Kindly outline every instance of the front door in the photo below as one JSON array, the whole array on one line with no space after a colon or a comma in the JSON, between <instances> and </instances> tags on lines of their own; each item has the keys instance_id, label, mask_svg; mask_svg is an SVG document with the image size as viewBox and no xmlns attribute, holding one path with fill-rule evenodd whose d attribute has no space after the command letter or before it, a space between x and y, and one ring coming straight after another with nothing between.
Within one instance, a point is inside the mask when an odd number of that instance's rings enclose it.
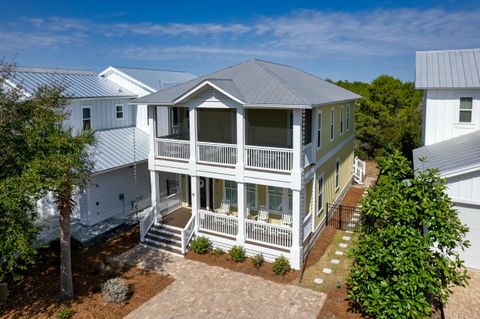
<instances>
[{"instance_id":1,"label":"front door","mask_svg":"<svg viewBox=\"0 0 480 319\"><path fill-rule=\"evenodd\" d=\"M200 177L199 181L200 185L200 208L202 209L206 209L207 207L207 187L206 178L204 177Z\"/></svg>"}]
</instances>

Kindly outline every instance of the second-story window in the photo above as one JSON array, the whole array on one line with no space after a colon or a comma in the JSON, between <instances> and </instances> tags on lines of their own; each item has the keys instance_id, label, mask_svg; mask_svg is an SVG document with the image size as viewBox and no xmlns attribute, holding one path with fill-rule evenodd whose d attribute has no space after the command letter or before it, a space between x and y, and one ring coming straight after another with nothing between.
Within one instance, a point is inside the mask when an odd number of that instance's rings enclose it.
<instances>
[{"instance_id":1,"label":"second-story window","mask_svg":"<svg viewBox=\"0 0 480 319\"><path fill-rule=\"evenodd\" d=\"M119 105L115 105L116 117L116 119L123 119L124 117L124 111L123 106L124 108L123 104L117 104Z\"/></svg>"},{"instance_id":2,"label":"second-story window","mask_svg":"<svg viewBox=\"0 0 480 319\"><path fill-rule=\"evenodd\" d=\"M339 159L336 160L335 169L335 189L338 190L339 186L339 185L340 179L339 181L340 175L340 163Z\"/></svg>"},{"instance_id":3,"label":"second-story window","mask_svg":"<svg viewBox=\"0 0 480 319\"><path fill-rule=\"evenodd\" d=\"M317 148L321 148L322 144L322 115L321 111L317 113L317 123L318 121L317 128Z\"/></svg>"},{"instance_id":4,"label":"second-story window","mask_svg":"<svg viewBox=\"0 0 480 319\"><path fill-rule=\"evenodd\" d=\"M335 113L334 115L334 110L332 107L331 111L330 122L330 141L333 141L334 139L334 119Z\"/></svg>"},{"instance_id":5,"label":"second-story window","mask_svg":"<svg viewBox=\"0 0 480 319\"><path fill-rule=\"evenodd\" d=\"M351 106L349 105L347 105L346 112L346 130L348 131L350 127L350 110Z\"/></svg>"},{"instance_id":6,"label":"second-story window","mask_svg":"<svg viewBox=\"0 0 480 319\"><path fill-rule=\"evenodd\" d=\"M90 107L83 107L82 110L82 127L84 130L91 129L91 111Z\"/></svg>"},{"instance_id":7,"label":"second-story window","mask_svg":"<svg viewBox=\"0 0 480 319\"><path fill-rule=\"evenodd\" d=\"M322 174L318 179L318 209L317 213L320 214L324 209L324 201L323 197L324 189L324 178Z\"/></svg>"},{"instance_id":8,"label":"second-story window","mask_svg":"<svg viewBox=\"0 0 480 319\"><path fill-rule=\"evenodd\" d=\"M472 111L473 101L472 97L461 97L460 99L459 120L460 123L471 123L472 119Z\"/></svg>"},{"instance_id":9,"label":"second-story window","mask_svg":"<svg viewBox=\"0 0 480 319\"><path fill-rule=\"evenodd\" d=\"M341 106L340 123L340 134L343 134L344 130L344 106Z\"/></svg>"}]
</instances>

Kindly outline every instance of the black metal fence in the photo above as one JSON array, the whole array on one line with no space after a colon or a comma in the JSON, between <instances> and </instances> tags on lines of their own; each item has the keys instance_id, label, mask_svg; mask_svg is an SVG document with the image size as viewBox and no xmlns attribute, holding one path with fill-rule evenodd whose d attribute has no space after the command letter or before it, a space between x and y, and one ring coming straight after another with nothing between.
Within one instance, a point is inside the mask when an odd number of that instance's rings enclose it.
<instances>
[{"instance_id":1,"label":"black metal fence","mask_svg":"<svg viewBox=\"0 0 480 319\"><path fill-rule=\"evenodd\" d=\"M327 204L327 210L329 213L328 215L327 226L333 227L337 229L347 230L354 231L359 231L360 227L360 208L338 204Z\"/></svg>"}]
</instances>

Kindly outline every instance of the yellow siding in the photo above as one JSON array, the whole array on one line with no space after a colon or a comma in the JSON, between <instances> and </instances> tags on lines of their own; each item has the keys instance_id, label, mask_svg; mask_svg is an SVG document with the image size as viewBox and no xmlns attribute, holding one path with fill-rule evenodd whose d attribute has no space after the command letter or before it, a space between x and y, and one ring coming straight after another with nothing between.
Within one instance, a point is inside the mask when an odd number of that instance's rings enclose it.
<instances>
[{"instance_id":1,"label":"yellow siding","mask_svg":"<svg viewBox=\"0 0 480 319\"><path fill-rule=\"evenodd\" d=\"M304 215L308 215L312 201L312 193L313 179L308 182L307 183L305 189L306 204L305 206L306 214Z\"/></svg>"}]
</instances>

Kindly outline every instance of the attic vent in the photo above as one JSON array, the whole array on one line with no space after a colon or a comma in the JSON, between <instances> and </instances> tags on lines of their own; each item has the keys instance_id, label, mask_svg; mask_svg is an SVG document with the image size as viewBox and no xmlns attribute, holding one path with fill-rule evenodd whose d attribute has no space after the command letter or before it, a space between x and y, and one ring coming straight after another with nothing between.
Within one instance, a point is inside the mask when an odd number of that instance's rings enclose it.
<instances>
[{"instance_id":1,"label":"attic vent","mask_svg":"<svg viewBox=\"0 0 480 319\"><path fill-rule=\"evenodd\" d=\"M118 92L123 92L123 90L122 89L118 89Z\"/></svg>"}]
</instances>

